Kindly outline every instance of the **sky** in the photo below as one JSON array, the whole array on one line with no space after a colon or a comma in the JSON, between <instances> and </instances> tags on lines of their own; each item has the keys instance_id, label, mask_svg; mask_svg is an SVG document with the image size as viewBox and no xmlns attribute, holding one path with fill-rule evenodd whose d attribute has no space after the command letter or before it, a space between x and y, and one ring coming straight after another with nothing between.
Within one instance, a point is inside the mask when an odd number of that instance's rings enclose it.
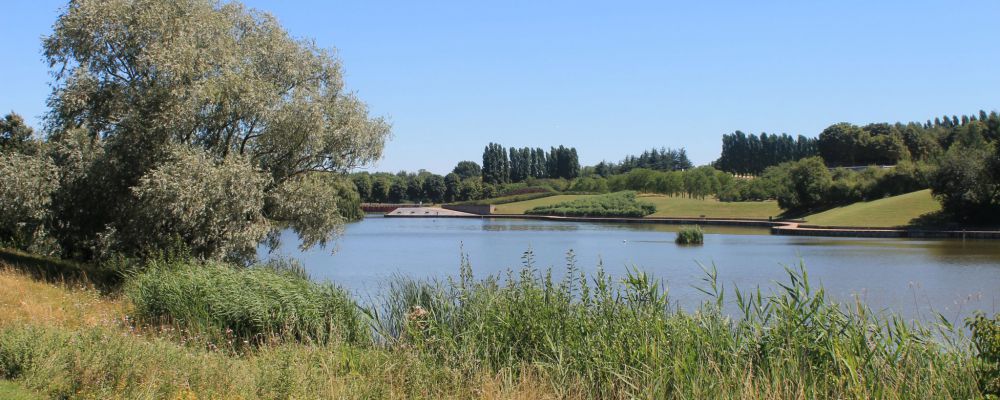
<instances>
[{"instance_id":1,"label":"sky","mask_svg":"<svg viewBox=\"0 0 1000 400\"><path fill-rule=\"evenodd\" d=\"M834 122L924 121L945 114L967 114L1000 109L1000 54L995 47L1000 34L1000 1L929 2L925 1L748 2L510 1L311 1L247 0L246 5L272 13L294 37L313 40L322 47L335 49L344 66L346 86L369 104L371 112L393 122L393 135L379 164L366 168L373 171L426 170L446 174L461 160L481 161L482 150L490 141L517 147L575 146L584 165L617 160L653 147L685 148L695 164L707 164L719 156L722 135L736 130L814 136ZM40 128L52 82L39 45L66 2L47 0L5 0L0 31L4 58L0 63L0 112L15 111Z\"/></svg>"}]
</instances>

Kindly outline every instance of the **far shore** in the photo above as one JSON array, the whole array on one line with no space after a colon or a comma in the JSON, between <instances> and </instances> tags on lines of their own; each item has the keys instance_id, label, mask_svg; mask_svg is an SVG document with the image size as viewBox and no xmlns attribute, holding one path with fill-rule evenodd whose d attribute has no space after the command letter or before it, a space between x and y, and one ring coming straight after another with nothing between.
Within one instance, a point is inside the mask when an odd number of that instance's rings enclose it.
<instances>
[{"instance_id":1,"label":"far shore","mask_svg":"<svg viewBox=\"0 0 1000 400\"><path fill-rule=\"evenodd\" d=\"M943 230L913 227L886 228L837 226L819 226L806 224L801 220L738 218L684 217L652 217L638 218L616 217L575 217L511 214L480 214L460 213L437 207L414 207L426 211L419 213L385 213L384 218L449 218L516 219L559 221L570 222L617 223L682 225L731 226L769 228L772 235L877 238L919 238L942 239L1000 239L1000 230L967 229L953 229Z\"/></svg>"}]
</instances>

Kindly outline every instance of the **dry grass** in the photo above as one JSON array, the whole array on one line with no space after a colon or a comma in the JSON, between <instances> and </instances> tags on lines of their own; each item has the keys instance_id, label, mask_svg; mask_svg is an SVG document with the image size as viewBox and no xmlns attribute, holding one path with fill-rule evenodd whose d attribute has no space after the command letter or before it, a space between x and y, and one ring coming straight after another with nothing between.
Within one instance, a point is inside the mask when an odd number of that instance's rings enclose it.
<instances>
[{"instance_id":1,"label":"dry grass","mask_svg":"<svg viewBox=\"0 0 1000 400\"><path fill-rule=\"evenodd\" d=\"M71 328L88 327L111 324L125 315L125 308L121 301L112 300L101 295L91 287L70 284L66 282L54 285L38 281L10 268L0 264L0 326L11 324L36 324Z\"/></svg>"}]
</instances>

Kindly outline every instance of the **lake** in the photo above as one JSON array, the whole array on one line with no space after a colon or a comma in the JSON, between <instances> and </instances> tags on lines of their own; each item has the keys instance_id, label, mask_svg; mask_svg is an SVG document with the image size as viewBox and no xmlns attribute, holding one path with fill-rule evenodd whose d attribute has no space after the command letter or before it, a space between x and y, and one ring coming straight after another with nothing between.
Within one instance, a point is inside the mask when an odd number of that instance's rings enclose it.
<instances>
[{"instance_id":1,"label":"lake","mask_svg":"<svg viewBox=\"0 0 1000 400\"><path fill-rule=\"evenodd\" d=\"M664 280L672 299L689 310L707 298L692 286L701 286L705 275L700 267L714 265L730 299L733 285L745 290L760 286L765 292L777 287L774 281L788 282L785 267L794 267L803 261L814 286L822 284L830 296L844 303L858 298L876 310L887 309L912 319L934 320L936 311L955 322L978 310L996 313L1000 304L1000 242L980 240L940 240L807 237L770 235L767 229L720 227L707 227L704 246L679 246L673 243L677 226L649 224L615 224L506 219L426 218L387 218L371 214L362 221L348 224L333 248L298 251L295 234L286 231L282 237L283 246L273 253L294 257L303 262L313 279L334 281L364 299L376 296L390 278L401 275L417 278L444 278L458 274L461 251L468 254L476 277L521 267L523 253L531 248L537 269L553 266L554 275L562 275L567 252L573 250L579 268L590 273L602 262L605 270L617 278L624 275L627 267L635 266Z\"/></svg>"}]
</instances>

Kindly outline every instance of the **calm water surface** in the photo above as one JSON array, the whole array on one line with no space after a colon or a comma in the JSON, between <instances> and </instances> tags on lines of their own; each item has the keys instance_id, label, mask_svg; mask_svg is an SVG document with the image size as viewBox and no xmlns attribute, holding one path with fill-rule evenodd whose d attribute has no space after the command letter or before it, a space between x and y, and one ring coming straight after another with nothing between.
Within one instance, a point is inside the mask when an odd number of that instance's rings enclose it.
<instances>
[{"instance_id":1,"label":"calm water surface","mask_svg":"<svg viewBox=\"0 0 1000 400\"><path fill-rule=\"evenodd\" d=\"M776 287L774 281L788 281L784 268L804 261L813 285L822 284L830 295L841 302L859 298L876 310L891 310L913 319L932 320L936 311L953 321L969 315L975 310L1000 311L1000 241L820 238L769 235L767 229L707 227L704 246L687 247L673 244L677 226L644 224L606 224L523 220L388 218L370 214L365 220L348 225L333 254L330 249L298 252L294 235L286 231L283 247L274 252L302 260L314 279L335 281L361 297L374 297L395 274L419 278L441 278L457 275L462 248L469 255L476 277L520 267L522 253L531 248L538 268L553 266L556 276L564 269L566 252L574 251L578 267L590 273L602 261L606 271L620 277L628 266L636 266L664 280L672 299L684 307L694 307L706 297L692 287L700 284L704 274L699 264L717 266L720 281L730 290L734 285L747 289L759 286L766 291Z\"/></svg>"}]
</instances>

